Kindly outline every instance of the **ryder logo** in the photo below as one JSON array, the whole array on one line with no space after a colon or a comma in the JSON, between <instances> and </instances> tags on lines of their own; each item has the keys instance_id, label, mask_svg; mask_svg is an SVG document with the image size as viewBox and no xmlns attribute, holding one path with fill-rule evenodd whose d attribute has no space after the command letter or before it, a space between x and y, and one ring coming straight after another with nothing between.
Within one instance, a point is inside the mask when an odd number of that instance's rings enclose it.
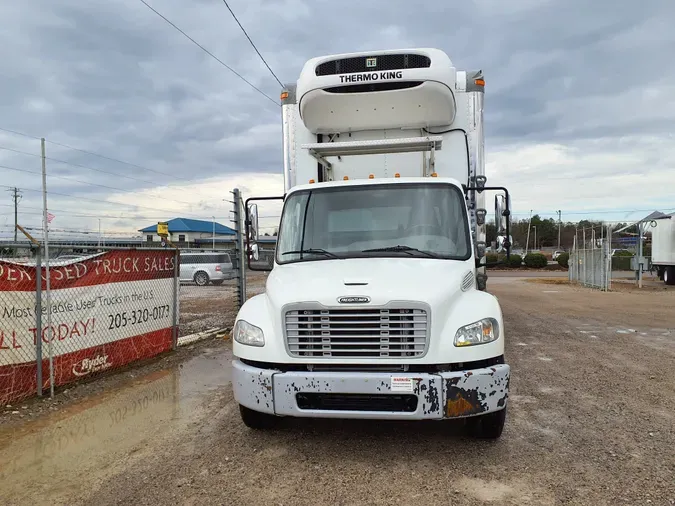
<instances>
[{"instance_id":1,"label":"ryder logo","mask_svg":"<svg viewBox=\"0 0 675 506\"><path fill-rule=\"evenodd\" d=\"M108 362L108 355L97 355L94 359L86 358L82 360L82 361L73 365L72 371L75 376L85 376L89 374L107 369L113 365L112 362Z\"/></svg>"}]
</instances>

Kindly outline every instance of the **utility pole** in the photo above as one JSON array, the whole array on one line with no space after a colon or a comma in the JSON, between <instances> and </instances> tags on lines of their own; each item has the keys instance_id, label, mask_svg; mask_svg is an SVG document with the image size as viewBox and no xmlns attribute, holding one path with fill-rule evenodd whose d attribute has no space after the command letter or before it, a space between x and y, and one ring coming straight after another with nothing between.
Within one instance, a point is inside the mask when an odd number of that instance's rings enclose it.
<instances>
[{"instance_id":1,"label":"utility pole","mask_svg":"<svg viewBox=\"0 0 675 506\"><path fill-rule=\"evenodd\" d=\"M530 211L530 215L528 223L527 238L526 240L525 255L527 255L529 247L529 241L531 225L532 211L531 209Z\"/></svg>"},{"instance_id":2,"label":"utility pole","mask_svg":"<svg viewBox=\"0 0 675 506\"><path fill-rule=\"evenodd\" d=\"M46 303L47 329L52 329L52 322L51 318L52 312L51 298L50 277L49 240L49 214L47 204L46 152L45 145L45 139L41 137L42 179L43 213L43 238L45 265ZM54 398L54 375L53 352L53 339L50 339L48 344L50 382L50 398Z\"/></svg>"},{"instance_id":3,"label":"utility pole","mask_svg":"<svg viewBox=\"0 0 675 506\"><path fill-rule=\"evenodd\" d=\"M558 250L562 249L561 248L561 210L559 210L557 211L559 224L558 231Z\"/></svg>"},{"instance_id":4,"label":"utility pole","mask_svg":"<svg viewBox=\"0 0 675 506\"><path fill-rule=\"evenodd\" d=\"M535 226L531 227L534 229L534 246L533 251L538 251L537 242L537 227Z\"/></svg>"},{"instance_id":5,"label":"utility pole","mask_svg":"<svg viewBox=\"0 0 675 506\"><path fill-rule=\"evenodd\" d=\"M14 204L14 241L16 244L17 240L18 210L18 203L22 200L22 195L19 189L15 187L8 189L11 193Z\"/></svg>"}]
</instances>

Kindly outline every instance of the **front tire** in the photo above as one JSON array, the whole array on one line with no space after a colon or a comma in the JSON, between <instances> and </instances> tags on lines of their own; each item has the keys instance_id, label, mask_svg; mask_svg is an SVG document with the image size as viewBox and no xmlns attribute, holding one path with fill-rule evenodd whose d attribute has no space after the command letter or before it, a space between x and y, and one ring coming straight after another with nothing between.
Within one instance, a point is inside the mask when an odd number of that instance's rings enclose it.
<instances>
[{"instance_id":1,"label":"front tire","mask_svg":"<svg viewBox=\"0 0 675 506\"><path fill-rule=\"evenodd\" d=\"M259 430L264 430L273 428L278 424L278 419L276 416L256 411L248 408L240 404L239 406L241 419L246 426L252 429Z\"/></svg>"},{"instance_id":2,"label":"front tire","mask_svg":"<svg viewBox=\"0 0 675 506\"><path fill-rule=\"evenodd\" d=\"M203 286L207 285L209 281L209 277L207 273L203 272L197 272L194 277L194 279L195 283L199 286Z\"/></svg>"},{"instance_id":3,"label":"front tire","mask_svg":"<svg viewBox=\"0 0 675 506\"><path fill-rule=\"evenodd\" d=\"M505 424L506 414L506 408L495 412L468 418L467 423L469 434L473 437L480 439L497 439L501 436Z\"/></svg>"}]
</instances>

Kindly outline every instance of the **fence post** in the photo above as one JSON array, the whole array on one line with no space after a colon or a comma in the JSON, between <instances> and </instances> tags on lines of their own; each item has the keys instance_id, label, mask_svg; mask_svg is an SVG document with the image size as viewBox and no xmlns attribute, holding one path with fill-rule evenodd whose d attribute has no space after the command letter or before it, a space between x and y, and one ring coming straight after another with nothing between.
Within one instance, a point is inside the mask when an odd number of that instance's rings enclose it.
<instances>
[{"instance_id":1,"label":"fence post","mask_svg":"<svg viewBox=\"0 0 675 506\"><path fill-rule=\"evenodd\" d=\"M607 248L605 254L606 254L607 272L607 288L608 292L611 288L612 282L612 258L611 254L612 250L612 227L611 223L608 227L607 236L608 234Z\"/></svg>"},{"instance_id":2,"label":"fence post","mask_svg":"<svg viewBox=\"0 0 675 506\"><path fill-rule=\"evenodd\" d=\"M242 225L242 202L240 192L238 188L234 188L232 192L234 196L233 209L234 219L233 219L236 236L235 247L235 260L237 264L237 285L238 305L239 309L244 303L246 299L246 275L245 271L246 259L246 253L244 249L244 228Z\"/></svg>"},{"instance_id":3,"label":"fence post","mask_svg":"<svg viewBox=\"0 0 675 506\"><path fill-rule=\"evenodd\" d=\"M595 234L595 228L591 228L591 260L592 263L591 267L592 279L592 284L593 288L599 287L596 283L596 254L595 239L596 241Z\"/></svg>"},{"instance_id":4,"label":"fence post","mask_svg":"<svg viewBox=\"0 0 675 506\"><path fill-rule=\"evenodd\" d=\"M36 300L35 311L37 335L36 344L36 371L37 395L41 398L43 394L42 361L42 307L41 303L42 291L42 263L41 246L39 243L36 247L35 264L36 268L35 272L36 282Z\"/></svg>"},{"instance_id":5,"label":"fence post","mask_svg":"<svg viewBox=\"0 0 675 506\"><path fill-rule=\"evenodd\" d=\"M172 348L175 352L178 346L179 329L178 325L179 303L180 277L180 250L177 248L174 249L174 281L173 304L173 322Z\"/></svg>"}]
</instances>

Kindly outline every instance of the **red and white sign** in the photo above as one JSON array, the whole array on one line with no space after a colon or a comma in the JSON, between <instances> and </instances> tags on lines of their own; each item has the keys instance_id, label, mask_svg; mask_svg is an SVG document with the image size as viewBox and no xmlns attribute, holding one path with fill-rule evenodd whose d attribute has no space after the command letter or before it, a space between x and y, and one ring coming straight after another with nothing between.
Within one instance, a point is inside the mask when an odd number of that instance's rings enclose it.
<instances>
[{"instance_id":1,"label":"red and white sign","mask_svg":"<svg viewBox=\"0 0 675 506\"><path fill-rule=\"evenodd\" d=\"M44 266L41 271L42 285L42 329L36 328L36 276L38 269L31 265L0 261L0 404L36 392L36 351L38 340L42 342L43 376L46 387L49 381L49 346L51 341L55 385L61 385L85 376L155 355L171 349L174 317L174 269L175 253L170 251L120 250L107 252L78 262L50 266L51 327L47 327L46 276Z\"/></svg>"}]
</instances>

